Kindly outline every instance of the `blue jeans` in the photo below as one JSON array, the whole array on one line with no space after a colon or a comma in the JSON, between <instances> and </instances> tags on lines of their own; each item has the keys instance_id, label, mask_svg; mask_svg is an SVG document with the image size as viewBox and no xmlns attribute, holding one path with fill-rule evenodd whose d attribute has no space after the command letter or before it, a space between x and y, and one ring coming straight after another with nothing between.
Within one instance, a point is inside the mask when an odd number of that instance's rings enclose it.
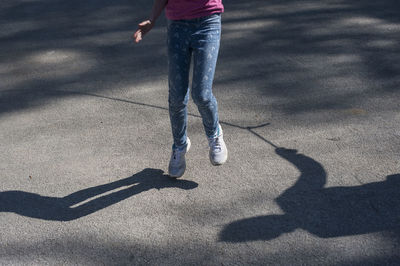
<instances>
[{"instance_id":1,"label":"blue jeans","mask_svg":"<svg viewBox=\"0 0 400 266\"><path fill-rule=\"evenodd\" d=\"M191 93L193 101L197 106L202 119L206 135L209 139L218 135L218 125L219 123L217 102L212 92L212 88L215 70L219 49L221 30L221 17L219 13L205 17L187 20L168 20L168 40L169 96L168 98L170 118L174 143L173 148L184 148L186 144L187 134L187 105L189 97L189 76L191 61L193 57L193 73Z\"/></svg>"}]
</instances>

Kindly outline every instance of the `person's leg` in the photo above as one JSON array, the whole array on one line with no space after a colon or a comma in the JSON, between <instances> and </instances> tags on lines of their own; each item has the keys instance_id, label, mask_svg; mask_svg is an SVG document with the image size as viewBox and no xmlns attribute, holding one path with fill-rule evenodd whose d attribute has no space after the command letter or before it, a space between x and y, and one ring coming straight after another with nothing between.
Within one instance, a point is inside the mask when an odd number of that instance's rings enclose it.
<instances>
[{"instance_id":1,"label":"person's leg","mask_svg":"<svg viewBox=\"0 0 400 266\"><path fill-rule=\"evenodd\" d=\"M186 22L180 21L169 21L168 28L168 64L169 72L168 76L169 94L168 100L169 104L169 112L173 138L173 143L172 152L168 168L168 172L170 176L176 178L180 177L184 174L186 167L185 155L190 147L190 141L186 134L187 124L187 105L189 96L188 92L190 63L191 55L192 51L190 47L188 27L189 26Z\"/></svg>"},{"instance_id":2,"label":"person's leg","mask_svg":"<svg viewBox=\"0 0 400 266\"><path fill-rule=\"evenodd\" d=\"M221 22L220 15L214 15L203 19L199 24L198 28L193 38L193 58L194 62L193 71L192 96L194 102L195 102L202 117L205 131L208 138L212 138L218 134L218 107L217 102L212 92L214 76L218 55L220 42Z\"/></svg>"},{"instance_id":3,"label":"person's leg","mask_svg":"<svg viewBox=\"0 0 400 266\"><path fill-rule=\"evenodd\" d=\"M203 120L204 129L210 145L210 160L213 165L219 165L224 163L227 159L227 149L222 134L222 129L219 123L218 110L218 104L212 92L213 83L216 65L219 51L221 28L221 19L220 15L212 15L199 21L197 30L193 36L193 49L194 61L193 74L192 97L198 108Z\"/></svg>"},{"instance_id":4,"label":"person's leg","mask_svg":"<svg viewBox=\"0 0 400 266\"><path fill-rule=\"evenodd\" d=\"M174 143L173 145L174 149L178 148L182 148L186 145L187 139L186 131L187 127L187 105L189 96L188 92L190 63L191 55L191 50L189 46L189 36L187 30L187 25L185 22L175 21L169 21L168 30L168 66L169 72L168 76L169 96L168 98L170 119Z\"/></svg>"}]
</instances>

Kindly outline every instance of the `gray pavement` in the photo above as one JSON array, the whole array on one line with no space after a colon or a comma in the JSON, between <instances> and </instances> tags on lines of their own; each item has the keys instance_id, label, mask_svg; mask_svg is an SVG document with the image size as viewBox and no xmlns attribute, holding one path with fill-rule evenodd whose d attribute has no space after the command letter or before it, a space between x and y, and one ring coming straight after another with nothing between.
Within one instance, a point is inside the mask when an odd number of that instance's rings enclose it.
<instances>
[{"instance_id":1,"label":"gray pavement","mask_svg":"<svg viewBox=\"0 0 400 266\"><path fill-rule=\"evenodd\" d=\"M130 38L138 22L145 18L151 7L151 1L2 0L0 6L0 265L348 265L400 265L400 6L398 1L315 0L225 1L226 12L223 16L223 34L214 91L219 102L221 120L230 156L225 166L214 167L209 163L207 143L196 107L191 101L188 132L193 145L187 156L188 172L179 180L173 181L166 176L171 144L167 103L165 32L165 18L161 18L153 32L139 45L134 45Z\"/></svg>"}]
</instances>

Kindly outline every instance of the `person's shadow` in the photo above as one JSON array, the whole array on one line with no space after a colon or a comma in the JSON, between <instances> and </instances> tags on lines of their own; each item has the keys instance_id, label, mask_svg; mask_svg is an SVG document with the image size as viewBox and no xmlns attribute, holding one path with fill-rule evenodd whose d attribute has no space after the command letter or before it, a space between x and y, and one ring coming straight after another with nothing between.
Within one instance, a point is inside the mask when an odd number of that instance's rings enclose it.
<instances>
[{"instance_id":1,"label":"person's shadow","mask_svg":"<svg viewBox=\"0 0 400 266\"><path fill-rule=\"evenodd\" d=\"M173 179L164 174L162 170L154 169L144 169L144 170L130 177L106 184L88 188L76 192L64 197L49 197L23 191L8 191L0 192L0 212L12 212L21 215L45 220L60 221L71 221L88 215L140 193L151 189L174 188L178 188L187 190L196 188L199 185L193 181Z\"/></svg>"},{"instance_id":2,"label":"person's shadow","mask_svg":"<svg viewBox=\"0 0 400 266\"><path fill-rule=\"evenodd\" d=\"M297 152L298 151L282 148L276 148L276 153L294 165L301 173L296 183L279 196L276 201L285 214L258 216L232 222L224 227L219 236L219 241L232 242L241 242L259 240L268 240L276 238L283 234L299 228L307 231L319 237L324 238L357 235L368 233L381 232L395 233L396 238L400 238L400 174L390 175L385 181L365 184L359 186L345 187L332 187L324 188L326 183L327 175L322 165L313 159Z\"/></svg>"}]
</instances>

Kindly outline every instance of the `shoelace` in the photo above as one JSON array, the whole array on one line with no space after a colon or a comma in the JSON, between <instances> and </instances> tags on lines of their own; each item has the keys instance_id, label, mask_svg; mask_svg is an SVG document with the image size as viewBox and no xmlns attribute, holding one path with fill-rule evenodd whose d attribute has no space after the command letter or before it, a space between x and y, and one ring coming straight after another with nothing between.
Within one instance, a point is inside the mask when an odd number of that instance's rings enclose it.
<instances>
[{"instance_id":1,"label":"shoelace","mask_svg":"<svg viewBox=\"0 0 400 266\"><path fill-rule=\"evenodd\" d=\"M222 149L222 147L219 137L217 137L210 140L210 147L215 151L220 152Z\"/></svg>"},{"instance_id":2,"label":"shoelace","mask_svg":"<svg viewBox=\"0 0 400 266\"><path fill-rule=\"evenodd\" d=\"M172 155L174 160L173 163L175 164L179 162L180 162L180 158L182 154L181 152L177 150L173 150L173 154Z\"/></svg>"},{"instance_id":3,"label":"shoelace","mask_svg":"<svg viewBox=\"0 0 400 266\"><path fill-rule=\"evenodd\" d=\"M177 159L177 155L178 153L175 149L173 152L173 159L176 160Z\"/></svg>"}]
</instances>

